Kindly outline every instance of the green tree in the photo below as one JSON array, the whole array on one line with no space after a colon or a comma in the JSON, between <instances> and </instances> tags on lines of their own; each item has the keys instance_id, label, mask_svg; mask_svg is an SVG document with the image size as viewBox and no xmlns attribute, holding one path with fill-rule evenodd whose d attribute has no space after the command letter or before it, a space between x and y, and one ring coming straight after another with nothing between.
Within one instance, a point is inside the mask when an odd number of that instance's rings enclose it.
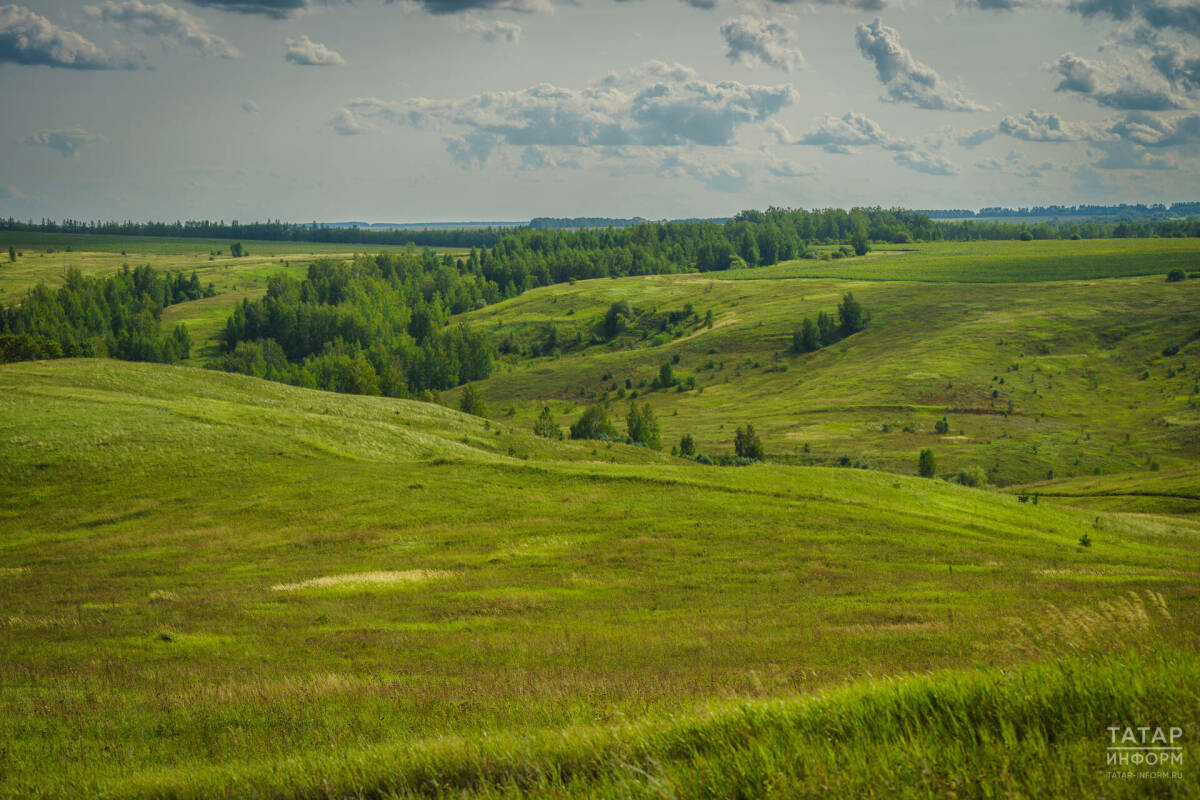
<instances>
[{"instance_id":1,"label":"green tree","mask_svg":"<svg viewBox=\"0 0 1200 800\"><path fill-rule=\"evenodd\" d=\"M861 219L858 220L851 238L851 243L857 256L864 256L870 249L866 225Z\"/></svg>"},{"instance_id":2,"label":"green tree","mask_svg":"<svg viewBox=\"0 0 1200 800\"><path fill-rule=\"evenodd\" d=\"M1169 282L1174 282L1183 281L1186 277L1185 272L1181 269L1174 269L1168 272L1166 280ZM10 246L10 258L12 249Z\"/></svg>"},{"instance_id":3,"label":"green tree","mask_svg":"<svg viewBox=\"0 0 1200 800\"><path fill-rule=\"evenodd\" d=\"M635 402L631 401L626 419L628 436L633 443L640 444L654 450L662 449L658 425L651 407L647 402L640 409Z\"/></svg>"},{"instance_id":4,"label":"green tree","mask_svg":"<svg viewBox=\"0 0 1200 800\"><path fill-rule=\"evenodd\" d=\"M17 258L15 247L13 245L9 245L8 251L9 257L10 262L16 262Z\"/></svg>"},{"instance_id":5,"label":"green tree","mask_svg":"<svg viewBox=\"0 0 1200 800\"><path fill-rule=\"evenodd\" d=\"M737 457L755 460L761 460L765 457L762 443L751 424L747 424L744 428L739 427L735 433L734 448Z\"/></svg>"},{"instance_id":6,"label":"green tree","mask_svg":"<svg viewBox=\"0 0 1200 800\"><path fill-rule=\"evenodd\" d=\"M672 365L668 362L663 364L660 368L660 373L658 379L659 386L663 388L669 388L677 384L677 380L673 373Z\"/></svg>"},{"instance_id":7,"label":"green tree","mask_svg":"<svg viewBox=\"0 0 1200 800\"><path fill-rule=\"evenodd\" d=\"M839 330L841 338L845 338L865 328L870 320L870 314L864 310L861 304L853 298L852 293L847 292L838 308Z\"/></svg>"},{"instance_id":8,"label":"green tree","mask_svg":"<svg viewBox=\"0 0 1200 800\"><path fill-rule=\"evenodd\" d=\"M246 254L241 242L234 242L230 248L230 253L232 257L239 258Z\"/></svg>"},{"instance_id":9,"label":"green tree","mask_svg":"<svg viewBox=\"0 0 1200 800\"><path fill-rule=\"evenodd\" d=\"M549 406L545 406L532 427L535 435L549 439L560 440L564 437L561 429L555 421L553 415Z\"/></svg>"},{"instance_id":10,"label":"green tree","mask_svg":"<svg viewBox=\"0 0 1200 800\"><path fill-rule=\"evenodd\" d=\"M712 329L714 325L714 317L713 313L710 308L706 313L704 324L707 329Z\"/></svg>"},{"instance_id":11,"label":"green tree","mask_svg":"<svg viewBox=\"0 0 1200 800\"><path fill-rule=\"evenodd\" d=\"M695 445L693 437L689 434L684 434L681 438L678 448L678 452L681 457L694 457L695 453Z\"/></svg>"},{"instance_id":12,"label":"green tree","mask_svg":"<svg viewBox=\"0 0 1200 800\"><path fill-rule=\"evenodd\" d=\"M602 327L603 336L607 339L612 339L627 328L628 322L632 317L632 309L627 301L618 301L611 304L605 316Z\"/></svg>"},{"instance_id":13,"label":"green tree","mask_svg":"<svg viewBox=\"0 0 1200 800\"><path fill-rule=\"evenodd\" d=\"M575 440L586 439L617 439L616 431L608 420L606 411L603 405L598 404L588 408L577 422L570 426L570 438Z\"/></svg>"},{"instance_id":14,"label":"green tree","mask_svg":"<svg viewBox=\"0 0 1200 800\"><path fill-rule=\"evenodd\" d=\"M948 434L950 427L947 418L943 417L942 419L935 422L935 433L940 434Z\"/></svg>"},{"instance_id":15,"label":"green tree","mask_svg":"<svg viewBox=\"0 0 1200 800\"><path fill-rule=\"evenodd\" d=\"M816 351L821 347L820 335L816 325L808 318L804 318L801 329L793 334L793 351L800 353L804 353Z\"/></svg>"},{"instance_id":16,"label":"green tree","mask_svg":"<svg viewBox=\"0 0 1200 800\"><path fill-rule=\"evenodd\" d=\"M921 477L932 478L936 472L936 462L932 449L926 449L921 450L918 461L918 472Z\"/></svg>"},{"instance_id":17,"label":"green tree","mask_svg":"<svg viewBox=\"0 0 1200 800\"><path fill-rule=\"evenodd\" d=\"M464 413L482 417L486 417L486 405L482 394L475 388L474 384L467 384L464 388L463 392L460 398L460 410Z\"/></svg>"}]
</instances>

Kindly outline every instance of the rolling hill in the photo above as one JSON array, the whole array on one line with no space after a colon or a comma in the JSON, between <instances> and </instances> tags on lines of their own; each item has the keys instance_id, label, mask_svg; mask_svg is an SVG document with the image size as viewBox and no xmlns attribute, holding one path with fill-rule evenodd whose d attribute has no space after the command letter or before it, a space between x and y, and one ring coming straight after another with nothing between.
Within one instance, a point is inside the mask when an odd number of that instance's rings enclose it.
<instances>
[{"instance_id":1,"label":"rolling hill","mask_svg":"<svg viewBox=\"0 0 1200 800\"><path fill-rule=\"evenodd\" d=\"M1195 639L1196 616L1156 611L1195 607L1200 527L1185 519L1113 515L876 471L784 466L706 467L626 445L539 440L516 427L410 401L335 395L190 368L90 360L10 364L0 368L0 601L3 605L0 722L6 744L3 795L193 796L381 796L388 792L625 794L628 784L605 767L610 757L696 788L686 796L723 796L847 713L895 702L899 719L948 691L998 693L998 713L1028 720L995 672L848 690L816 705L755 706L760 699L798 696L879 676L1017 665L1052 654L1073 629L1135 635L1164 653ZM1032 684L1078 688L1087 697L1061 706L1079 748L1109 691L1123 692L1122 708L1176 713L1195 726L1194 691L1157 692L1183 673L1145 669L1143 684L1121 686L1122 655L1105 667L1089 667L1097 685L1029 672ZM962 751L951 718L926 735L939 780L963 780L949 753ZM731 736L735 722L762 746L713 758L674 742ZM816 792L833 761L819 761L777 789ZM1006 722L970 719L982 737L1003 737ZM991 769L1000 750L970 748L976 769ZM861 725L842 729L850 754L865 746ZM1075 654L1107 651L1103 636L1080 641ZM1067 795L1070 787L1039 772L1029 779ZM894 759L914 740L897 732ZM1070 780L1093 780L1088 760ZM705 770L720 770L724 783L704 783ZM1050 748L1058 764L1075 751Z\"/></svg>"}]
</instances>

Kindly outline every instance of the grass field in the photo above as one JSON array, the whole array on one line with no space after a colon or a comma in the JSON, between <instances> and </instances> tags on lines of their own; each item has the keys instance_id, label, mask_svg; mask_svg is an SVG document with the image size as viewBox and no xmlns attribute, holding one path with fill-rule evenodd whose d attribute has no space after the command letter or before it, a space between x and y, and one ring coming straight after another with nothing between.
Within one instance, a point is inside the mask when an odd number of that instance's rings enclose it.
<instances>
[{"instance_id":1,"label":"grass field","mask_svg":"<svg viewBox=\"0 0 1200 800\"><path fill-rule=\"evenodd\" d=\"M612 302L624 300L647 312L694 306L697 317L678 338L624 336L613 344L573 349L558 357L512 360L479 387L494 407L510 410L515 424L528 425L546 403L565 420L575 419L586 405L607 397L617 414L623 413L626 381L654 406L667 443L692 433L702 453L729 453L735 427L752 421L773 459L832 466L846 459L913 475L919 450L934 448L943 475L978 466L999 486L1062 477L1184 467L1200 457L1200 281L1167 284L1161 276L1033 284L918 283L805 280L743 281L728 275L649 277L591 281L540 289L465 316L465 320L497 335L533 342L553 323L565 339L575 330L586 338ZM791 354L791 337L803 318L834 311L842 295L850 290L874 316L869 329L815 354ZM676 374L695 377L697 391L647 391L662 364L677 357ZM933 424L945 416L951 431L937 436ZM712 309L715 327L706 330L699 320ZM1174 357L1161 355L1168 345L1182 346Z\"/></svg>"},{"instance_id":2,"label":"grass field","mask_svg":"<svg viewBox=\"0 0 1200 800\"><path fill-rule=\"evenodd\" d=\"M0 608L0 711L7 795L238 795L251 786L265 796L374 795L430 759L444 766L447 792L483 767L478 752L507 763L593 757L590 746L643 747L631 721L671 717L663 736L726 731L711 705L801 694L880 676L1025 663L1043 647L1016 623L1045 617L1046 608L1128 609L1086 627L1119 637L1125 617L1141 619L1136 637L1173 648L1195 641L1200 526L1185 519L1112 515L873 471L786 467L704 468L627 446L546 442L499 424L419 403L327 394L186 368L67 359L0 367ZM777 734L762 730L759 770L857 703L916 703L938 683L852 690L829 706L786 705L777 719L756 705L730 719L813 720ZM1150 700L1167 667L1127 708L1170 711L1195 729L1194 684ZM698 757L725 781L754 780L749 767L664 746L661 769ZM778 789L809 787L833 754L817 755ZM1007 691L992 678L946 676L954 691ZM1094 697L1071 714L1073 741L1097 715ZM933 728L929 748L965 748ZM1174 619L1159 616L1146 591L1159 593ZM1004 737L1004 724L980 721L981 735ZM988 769L996 751L978 750L974 769ZM682 795L723 796L720 783ZM1088 760L1070 781L1095 778ZM892 759L906 752L899 724ZM880 767L851 780L878 780ZM623 795L622 783L595 789Z\"/></svg>"},{"instance_id":3,"label":"grass field","mask_svg":"<svg viewBox=\"0 0 1200 800\"><path fill-rule=\"evenodd\" d=\"M1195 239L918 245L859 258L717 273L593 280L541 288L455 319L527 346L556 326L566 349L545 358L502 356L492 377L477 384L492 412L487 420L421 402L321 393L203 369L72 359L0 367L0 797L967 797L1197 797L1200 747L1200 281L1165 282L1167 268L1195 269ZM283 269L301 275L315 256L348 257L347 249L248 242L249 258L208 257L226 241L60 238L0 268L1 303L73 266L100 275L126 262L198 273L219 295L167 308L164 318L188 323L204 364L230 308ZM607 402L620 430L631 393L654 407L667 447L689 432L703 453L728 454L736 426L754 423L770 463L714 468L626 444L544 440L529 431L545 404L565 427L590 403ZM1106 776L1107 725L1176 724L1185 730L1183 780ZM848 290L873 314L869 328L815 354L788 352L800 320L833 310ZM933 448L941 478L978 466L998 491L915 477L918 451ZM585 345L611 303L633 305L633 327L610 343ZM695 389L650 390L666 362ZM690 303L696 314L666 334L650 322Z\"/></svg>"},{"instance_id":4,"label":"grass field","mask_svg":"<svg viewBox=\"0 0 1200 800\"><path fill-rule=\"evenodd\" d=\"M1021 283L1112 278L1147 275L1164 275L1172 269L1200 270L1200 239L1121 239L963 242L943 242L896 246L881 245L863 258L832 260L796 260L769 267L735 271L731 276L747 279L814 277L862 280L991 283Z\"/></svg>"}]
</instances>

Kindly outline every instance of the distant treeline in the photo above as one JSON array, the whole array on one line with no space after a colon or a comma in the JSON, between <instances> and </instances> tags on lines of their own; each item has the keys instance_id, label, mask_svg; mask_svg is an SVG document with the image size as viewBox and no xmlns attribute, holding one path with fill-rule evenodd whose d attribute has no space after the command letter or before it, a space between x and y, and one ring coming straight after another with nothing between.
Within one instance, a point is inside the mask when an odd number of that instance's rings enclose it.
<instances>
[{"instance_id":1,"label":"distant treeline","mask_svg":"<svg viewBox=\"0 0 1200 800\"><path fill-rule=\"evenodd\" d=\"M1169 205L1161 204L1078 205L1072 206L1060 205L1038 206L1014 209L1005 207L985 207L976 212L966 209L927 210L922 212L934 219L1011 218L1042 218L1093 217L1111 220L1156 220L1200 216L1200 202L1183 202Z\"/></svg>"},{"instance_id":2,"label":"distant treeline","mask_svg":"<svg viewBox=\"0 0 1200 800\"><path fill-rule=\"evenodd\" d=\"M624 218L598 217L575 217L571 218L537 217L530 221L528 227L536 229L563 229L586 228L627 227L643 224L650 221L642 217ZM674 222L695 222L704 221L718 223L724 223L727 218L693 218L670 220Z\"/></svg>"},{"instance_id":3,"label":"distant treeline","mask_svg":"<svg viewBox=\"0 0 1200 800\"><path fill-rule=\"evenodd\" d=\"M447 326L448 317L501 299L499 287L484 277L479 257L459 261L426 250L422 255L391 252L372 257L361 256L346 264L325 259L312 263L303 282L281 275L270 280L266 297L255 301L244 300L230 317L222 334L222 354L211 367L298 385L348 393L405 397L428 390L440 390L488 377L492 370L492 345L487 337L461 326Z\"/></svg>"},{"instance_id":4,"label":"distant treeline","mask_svg":"<svg viewBox=\"0 0 1200 800\"><path fill-rule=\"evenodd\" d=\"M202 287L195 273L186 279L182 274L160 273L145 265L132 270L126 267L114 275L104 278L86 278L76 269L68 270L64 285L54 291L41 283L28 293L17 306L0 307L0 362L69 357L109 356L125 360L173 363L190 356L191 341L185 325L178 325L171 333L162 333L160 324L162 309L172 304L215 295L213 287Z\"/></svg>"},{"instance_id":5,"label":"distant treeline","mask_svg":"<svg viewBox=\"0 0 1200 800\"><path fill-rule=\"evenodd\" d=\"M813 253L811 245L870 240L890 242L937 238L938 225L925 216L898 209L886 210L878 208L812 211L771 208L765 211L745 211L719 225L710 221L682 222L647 222L624 228L588 228L570 231L522 229L508 232L491 251L491 264L484 267L484 274L506 292L512 286L516 291L572 279L726 269L741 266L768 265Z\"/></svg>"},{"instance_id":6,"label":"distant treeline","mask_svg":"<svg viewBox=\"0 0 1200 800\"><path fill-rule=\"evenodd\" d=\"M997 209L927 212L900 209L866 208L809 210L770 208L765 211L744 211L729 219L659 221L613 218L535 218L529 227L419 230L303 225L279 222L251 223L202 221L159 223L62 221L21 222L14 219L0 220L0 230L34 232L340 243L364 246L403 245L496 249L505 257L520 249L556 253L547 268L552 273L566 251L593 251L583 260L603 263L591 271L600 274L637 274L689 270L724 269L741 264L758 265L801 256L813 245L848 244L861 231L873 242L951 241L1076 238L1127 238L1200 236L1200 219L1179 219L1189 215L1200 215L1200 203L1178 203L1171 206L1053 206L1017 210ZM1049 221L1042 215L1061 212L1062 216L1096 216L1095 220ZM566 267L580 277L594 277L583 264ZM1123 208L1139 219L1114 219L1110 216ZM547 235L590 238L542 240L536 237ZM1001 213L1014 221L981 218ZM601 255L594 251L615 249L628 251Z\"/></svg>"},{"instance_id":7,"label":"distant treeline","mask_svg":"<svg viewBox=\"0 0 1200 800\"><path fill-rule=\"evenodd\" d=\"M1115 222L1075 221L1057 223L1041 222L1036 224L981 220L943 221L934 223L941 229L939 238L949 241L1005 240L1020 239L1046 240L1055 239L1150 238L1154 237L1175 238L1200 236L1200 219L1174 219L1166 220L1119 221Z\"/></svg>"},{"instance_id":8,"label":"distant treeline","mask_svg":"<svg viewBox=\"0 0 1200 800\"><path fill-rule=\"evenodd\" d=\"M500 239L505 230L497 228L445 229L389 229L379 230L357 227L333 227L316 224L297 224L278 221L252 223L199 221L173 222L104 222L75 220L24 222L11 218L0 220L0 230L41 233L64 233L139 237L144 236L355 244L368 246L413 244L422 247L491 247Z\"/></svg>"}]
</instances>

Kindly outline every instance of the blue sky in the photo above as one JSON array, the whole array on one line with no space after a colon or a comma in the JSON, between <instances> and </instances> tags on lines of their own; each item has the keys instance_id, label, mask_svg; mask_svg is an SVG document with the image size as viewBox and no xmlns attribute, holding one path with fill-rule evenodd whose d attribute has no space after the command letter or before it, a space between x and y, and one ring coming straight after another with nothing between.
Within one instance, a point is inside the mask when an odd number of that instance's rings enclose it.
<instances>
[{"instance_id":1,"label":"blue sky","mask_svg":"<svg viewBox=\"0 0 1200 800\"><path fill-rule=\"evenodd\" d=\"M427 0L416 2L277 0L107 0L95 3L49 1L0 6L0 215L41 218L368 220L520 220L539 215L718 216L749 207L873 204L933 207L1200 200L1200 3L1177 0L872 0L801 2L706 0Z\"/></svg>"}]
</instances>

